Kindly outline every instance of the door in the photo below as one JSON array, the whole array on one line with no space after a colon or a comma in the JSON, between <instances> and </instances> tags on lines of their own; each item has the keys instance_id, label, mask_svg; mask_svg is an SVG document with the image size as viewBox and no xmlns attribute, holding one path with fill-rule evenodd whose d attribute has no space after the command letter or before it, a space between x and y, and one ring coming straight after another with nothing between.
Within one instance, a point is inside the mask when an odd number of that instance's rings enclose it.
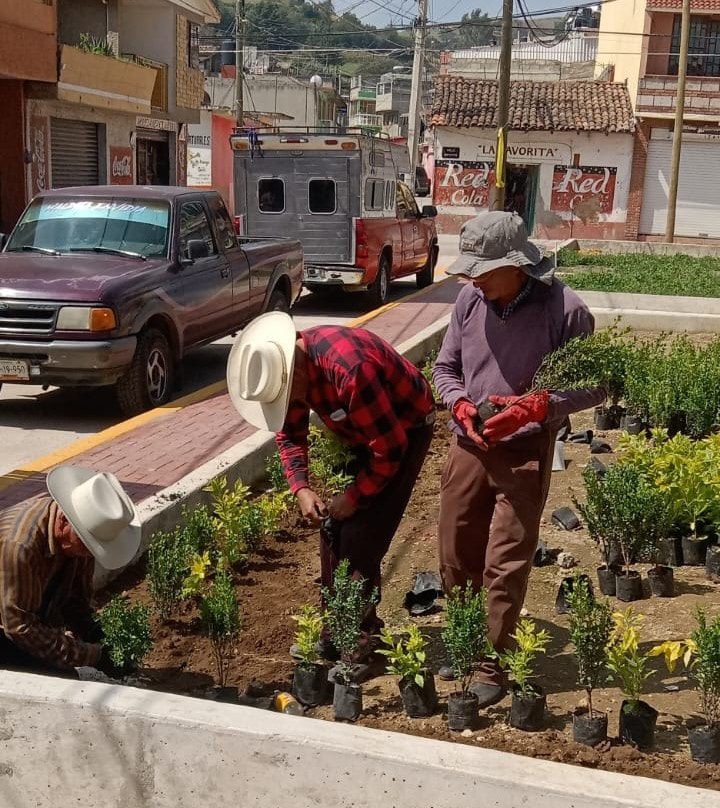
<instances>
[{"instance_id":1,"label":"door","mask_svg":"<svg viewBox=\"0 0 720 808\"><path fill-rule=\"evenodd\" d=\"M411 269L420 269L426 263L429 248L427 230L420 222L421 214L413 195L408 186L403 183L398 183L398 188L404 201L407 230L409 237L412 241L411 260Z\"/></svg>"},{"instance_id":2,"label":"door","mask_svg":"<svg viewBox=\"0 0 720 808\"><path fill-rule=\"evenodd\" d=\"M161 185L166 186L170 184L170 153L169 134L163 131L141 133L137 138L137 181L139 185Z\"/></svg>"},{"instance_id":3,"label":"door","mask_svg":"<svg viewBox=\"0 0 720 808\"><path fill-rule=\"evenodd\" d=\"M720 219L717 215L717 188L720 181L720 149L717 144L683 140L681 155L676 212L675 235L689 237L720 237ZM672 141L664 139L651 139L648 150L640 225L640 233L644 235L664 235L666 227L672 146Z\"/></svg>"},{"instance_id":4,"label":"door","mask_svg":"<svg viewBox=\"0 0 720 808\"><path fill-rule=\"evenodd\" d=\"M505 201L505 210L509 212L517 212L523 219L529 233L532 233L534 226L535 209L537 193L537 185L539 170L539 166L533 165L509 165L507 169Z\"/></svg>"},{"instance_id":5,"label":"door","mask_svg":"<svg viewBox=\"0 0 720 808\"><path fill-rule=\"evenodd\" d=\"M98 185L100 181L99 168L99 147L98 124L86 121L51 118L51 156L52 188Z\"/></svg>"},{"instance_id":6,"label":"door","mask_svg":"<svg viewBox=\"0 0 720 808\"><path fill-rule=\"evenodd\" d=\"M233 291L230 265L227 259L219 252L205 205L201 199L181 202L178 213L179 253L185 314L185 327L184 340L186 345L197 344L229 333L233 327ZM191 243L200 241L205 244L207 254L188 263Z\"/></svg>"},{"instance_id":7,"label":"door","mask_svg":"<svg viewBox=\"0 0 720 808\"><path fill-rule=\"evenodd\" d=\"M231 271L232 295L233 325L239 326L248 320L256 313L251 311L250 302L250 279L249 264L244 251L239 244L230 218L224 203L219 195L212 195L208 197L208 205L215 229L215 236L220 249L228 263Z\"/></svg>"}]
</instances>

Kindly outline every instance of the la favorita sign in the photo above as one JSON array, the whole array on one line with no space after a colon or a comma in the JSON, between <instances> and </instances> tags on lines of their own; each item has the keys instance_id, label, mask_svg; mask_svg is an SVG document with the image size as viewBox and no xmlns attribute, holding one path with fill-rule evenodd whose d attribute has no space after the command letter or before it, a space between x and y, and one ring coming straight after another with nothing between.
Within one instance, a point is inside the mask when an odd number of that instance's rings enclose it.
<instances>
[{"instance_id":1,"label":"la favorita sign","mask_svg":"<svg viewBox=\"0 0 720 808\"><path fill-rule=\"evenodd\" d=\"M555 164L563 162L571 162L571 151L569 146L544 143L516 143L510 142L507 147L507 160L511 163L521 164L526 161L533 164L544 163L550 163ZM488 159L493 162L495 161L496 144L492 141L480 141L476 147L476 160Z\"/></svg>"}]
</instances>

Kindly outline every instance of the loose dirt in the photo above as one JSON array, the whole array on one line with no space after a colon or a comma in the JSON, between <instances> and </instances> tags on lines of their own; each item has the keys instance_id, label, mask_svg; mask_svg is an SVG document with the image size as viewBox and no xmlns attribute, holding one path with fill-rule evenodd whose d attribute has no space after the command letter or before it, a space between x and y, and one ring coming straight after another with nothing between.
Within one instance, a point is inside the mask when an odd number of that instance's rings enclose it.
<instances>
[{"instance_id":1,"label":"loose dirt","mask_svg":"<svg viewBox=\"0 0 720 808\"><path fill-rule=\"evenodd\" d=\"M573 495L583 498L582 471L590 458L588 445L566 445L567 471L553 474L551 489L541 528L541 536L551 549L569 551L578 561L578 568L569 572L554 566L533 569L525 605L528 614L552 635L551 647L538 666L539 680L548 695L547 730L531 735L508 727L509 698L481 714L481 728L465 739L447 731L443 696L452 691L452 683L437 682L442 704L439 715L415 721L404 716L395 678L383 674L382 664L377 665L377 675L364 685L364 713L358 724L590 767L658 778L685 784L720 789L720 766L703 766L690 761L684 722L698 711L697 697L683 675L668 677L660 660L652 660L655 673L647 684L645 699L660 711L655 751L646 754L612 741L603 749L590 749L571 742L572 711L583 702L584 693L575 685L575 667L568 639L568 620L554 613L555 596L562 579L576 570L589 573L595 583L598 552L584 529L569 533L551 526L550 515L559 506L572 504ZM291 617L305 603L317 600L319 570L317 533L294 521L285 532L271 540L236 582L245 625L230 670L229 683L243 690L253 682L264 693L290 688L292 665L288 652L295 627ZM417 571L437 570L436 537L440 474L450 441L444 418L440 418L424 470L385 563L381 614L391 628L410 622L401 602ZM156 645L141 675L148 687L203 696L213 684L214 670L209 642L202 636L196 607L187 604L176 618L164 624L152 619ZM706 580L702 567L676 569L676 596L671 599L649 598L649 591L634 607L646 617L643 638L648 647L669 638L684 638L693 630L695 606L702 603L712 614L720 610L720 588ZM440 636L443 624L442 600L436 613L416 620L431 641L430 663L434 670L445 661ZM609 711L609 734L616 735L621 693L610 686L594 695L595 708ZM133 601L150 602L142 567L126 575L112 590L126 592ZM588 411L573 418L573 429L591 428L593 419ZM332 707L324 706L308 712L314 718L332 720ZM615 446L619 433L598 433ZM614 455L603 455L602 462L612 462Z\"/></svg>"}]
</instances>

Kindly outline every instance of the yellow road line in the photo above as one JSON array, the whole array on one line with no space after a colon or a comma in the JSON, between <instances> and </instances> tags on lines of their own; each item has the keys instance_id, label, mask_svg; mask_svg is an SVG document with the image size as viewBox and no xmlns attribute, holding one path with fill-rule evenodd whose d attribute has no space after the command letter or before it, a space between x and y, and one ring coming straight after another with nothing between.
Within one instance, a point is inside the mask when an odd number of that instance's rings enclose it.
<instances>
[{"instance_id":1,"label":"yellow road line","mask_svg":"<svg viewBox=\"0 0 720 808\"><path fill-rule=\"evenodd\" d=\"M226 392L227 387L226 380L223 379L179 398L165 405L143 413L109 427L85 438L80 439L0 476L0 492L36 473L44 472L79 455L136 429L160 417L174 413L191 405L202 401L218 393ZM349 322L349 327L357 327L392 309L401 303L411 300L425 293L428 288L417 291L399 300L384 305ZM436 279L440 271L444 272L444 268L437 268ZM443 278L440 284L449 278Z\"/></svg>"}]
</instances>

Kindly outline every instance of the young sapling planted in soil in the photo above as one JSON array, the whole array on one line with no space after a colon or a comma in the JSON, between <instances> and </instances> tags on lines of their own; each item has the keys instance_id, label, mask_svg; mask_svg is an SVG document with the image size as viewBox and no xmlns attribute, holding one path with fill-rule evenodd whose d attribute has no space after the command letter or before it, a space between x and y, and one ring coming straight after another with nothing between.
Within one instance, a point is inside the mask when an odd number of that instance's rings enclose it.
<instances>
[{"instance_id":1,"label":"young sapling planted in soil","mask_svg":"<svg viewBox=\"0 0 720 808\"><path fill-rule=\"evenodd\" d=\"M399 676L399 687L406 714L413 718L432 716L437 706L437 696L433 674L426 668L426 655L427 641L416 625L410 625L401 630L398 639L385 627L380 634L381 642L387 647L377 650L379 654L386 656L388 660L387 673Z\"/></svg>"},{"instance_id":2,"label":"young sapling planted in soil","mask_svg":"<svg viewBox=\"0 0 720 808\"><path fill-rule=\"evenodd\" d=\"M500 663L503 668L508 670L512 681L512 702L509 723L514 728L530 731L535 731L541 729L546 703L546 698L540 687L532 683L534 676L534 662L538 654L545 652L550 640L550 635L544 630L538 631L534 621L525 617L519 621L513 637L516 647L500 654Z\"/></svg>"},{"instance_id":3,"label":"young sapling planted in soil","mask_svg":"<svg viewBox=\"0 0 720 808\"><path fill-rule=\"evenodd\" d=\"M359 650L362 633L362 621L368 607L377 600L377 591L372 592L369 600L365 595L365 580L361 577L354 577L350 574L349 561L345 558L335 570L332 588L323 587L323 598L326 604L325 624L333 644L341 656L334 688L334 708L336 720L356 721L362 710L362 687L353 681L352 674L354 657Z\"/></svg>"},{"instance_id":4,"label":"young sapling planted in soil","mask_svg":"<svg viewBox=\"0 0 720 808\"><path fill-rule=\"evenodd\" d=\"M298 663L293 675L292 693L304 706L316 706L323 701L327 688L327 671L324 665L320 663L318 656L318 646L320 642L323 626L323 614L316 606L304 605L299 614L292 616L297 624L297 628L294 639L295 653Z\"/></svg>"},{"instance_id":5,"label":"young sapling planted in soil","mask_svg":"<svg viewBox=\"0 0 720 808\"><path fill-rule=\"evenodd\" d=\"M586 581L578 576L573 587L567 587L566 597L570 610L570 638L573 645L578 671L578 683L585 689L587 697L587 713L576 712L573 717L573 733L575 741L593 746L607 739L607 713L595 713L593 702L593 691L608 679L608 658L607 647L613 627L611 606L605 601L595 600Z\"/></svg>"},{"instance_id":6,"label":"young sapling planted in soil","mask_svg":"<svg viewBox=\"0 0 720 808\"><path fill-rule=\"evenodd\" d=\"M456 680L460 685L460 691L450 695L448 702L448 728L454 731L461 731L474 728L478 718L478 699L469 689L476 665L483 657L495 654L488 641L487 593L484 587L475 592L469 580L465 589L455 586L449 594L446 603L446 627L442 633L442 639Z\"/></svg>"},{"instance_id":7,"label":"young sapling planted in soil","mask_svg":"<svg viewBox=\"0 0 720 808\"><path fill-rule=\"evenodd\" d=\"M242 624L240 609L231 577L227 572L221 572L216 575L210 590L200 601L200 616L203 627L212 644L213 655L216 666L219 687L223 689L226 685L233 645L239 636Z\"/></svg>"},{"instance_id":8,"label":"young sapling planted in soil","mask_svg":"<svg viewBox=\"0 0 720 808\"><path fill-rule=\"evenodd\" d=\"M607 648L608 660L608 667L614 675L625 697L620 710L620 724L619 729L621 741L632 744L641 749L653 747L655 728L658 715L656 710L641 699L642 689L651 672L648 668L649 653L645 653L640 650L640 631L644 620L643 616L634 613L632 607L628 607L625 611L613 613L613 628Z\"/></svg>"},{"instance_id":9,"label":"young sapling planted in soil","mask_svg":"<svg viewBox=\"0 0 720 808\"><path fill-rule=\"evenodd\" d=\"M103 645L109 657L119 674L126 675L140 666L152 648L149 608L141 604L131 605L127 598L116 596L96 615L103 634Z\"/></svg>"}]
</instances>

